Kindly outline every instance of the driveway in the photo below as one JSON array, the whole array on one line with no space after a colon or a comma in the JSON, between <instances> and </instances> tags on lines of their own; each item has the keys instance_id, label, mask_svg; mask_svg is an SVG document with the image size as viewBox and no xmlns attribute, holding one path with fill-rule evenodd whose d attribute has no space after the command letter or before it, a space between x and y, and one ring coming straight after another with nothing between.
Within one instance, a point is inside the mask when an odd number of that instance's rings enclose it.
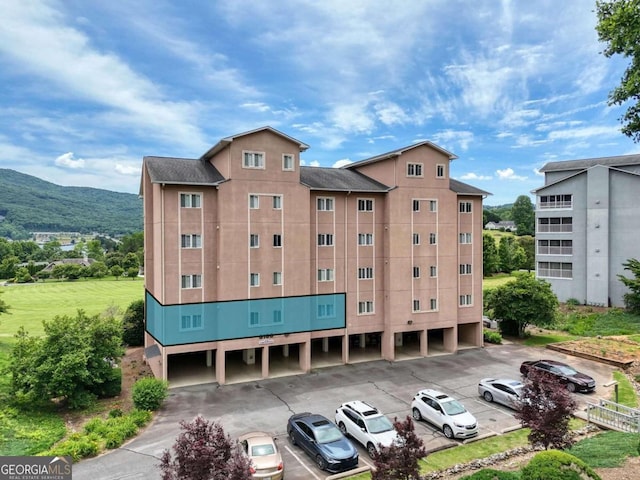
<instances>
[{"instance_id":1,"label":"driveway","mask_svg":"<svg viewBox=\"0 0 640 480\"><path fill-rule=\"evenodd\" d=\"M327 476L327 472L321 472L299 447L292 446L286 434L287 419L293 414L308 411L321 414L333 420L336 409L342 402L357 399L364 400L379 408L392 419L396 417L403 419L410 414L410 404L416 392L426 387L441 390L460 400L478 420L480 435L504 432L519 425L510 410L484 401L477 394L478 379L489 376L519 378L519 366L522 361L543 358L551 358L564 361L592 375L597 381L596 392L588 395L576 394L580 407L600 397L608 397L610 391L602 385L611 380L613 367L543 349L510 344L462 351L456 354L395 362L377 361L319 369L305 375L268 379L241 384L225 385L210 384L172 389L167 400L153 422L136 438L122 447L98 457L82 461L72 467L74 478L95 480L118 479L159 479L158 463L163 450L170 448L179 432L179 422L200 414L209 419L221 422L226 432L234 438L247 431L260 430L270 432L274 435L284 457L287 480L315 478L319 480ZM423 421L415 426L428 451L460 442L446 439L443 434ZM371 465L371 461L363 448L359 446L360 466Z\"/></svg>"}]
</instances>

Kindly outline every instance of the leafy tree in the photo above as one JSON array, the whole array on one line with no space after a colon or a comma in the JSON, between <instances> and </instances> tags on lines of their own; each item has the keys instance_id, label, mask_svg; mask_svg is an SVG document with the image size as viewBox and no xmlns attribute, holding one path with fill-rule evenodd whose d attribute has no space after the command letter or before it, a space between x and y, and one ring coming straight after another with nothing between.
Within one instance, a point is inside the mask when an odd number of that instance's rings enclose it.
<instances>
[{"instance_id":1,"label":"leafy tree","mask_svg":"<svg viewBox=\"0 0 640 480\"><path fill-rule=\"evenodd\" d=\"M94 278L103 278L110 272L104 262L100 261L95 261L89 265L86 269L88 273L88 275Z\"/></svg>"},{"instance_id":2,"label":"leafy tree","mask_svg":"<svg viewBox=\"0 0 640 480\"><path fill-rule=\"evenodd\" d=\"M491 319L498 319L500 329L503 334L524 336L528 325L546 326L553 323L558 303L557 297L552 291L549 283L541 279L536 279L531 273L519 273L514 280L487 292L485 298L485 306Z\"/></svg>"},{"instance_id":3,"label":"leafy tree","mask_svg":"<svg viewBox=\"0 0 640 480\"><path fill-rule=\"evenodd\" d=\"M142 346L144 343L144 300L140 299L132 302L127 308L123 316L123 340L126 345L134 347L135 346Z\"/></svg>"},{"instance_id":4,"label":"leafy tree","mask_svg":"<svg viewBox=\"0 0 640 480\"><path fill-rule=\"evenodd\" d=\"M523 263L521 263L520 268L525 268L530 272L535 269L535 238L529 235L517 237L517 243L519 247L521 247L525 255L525 259Z\"/></svg>"},{"instance_id":5,"label":"leafy tree","mask_svg":"<svg viewBox=\"0 0 640 480\"><path fill-rule=\"evenodd\" d=\"M91 258L97 261L103 261L105 256L103 246L99 240L94 239L87 242L86 246L87 254L88 258Z\"/></svg>"},{"instance_id":6,"label":"leafy tree","mask_svg":"<svg viewBox=\"0 0 640 480\"><path fill-rule=\"evenodd\" d=\"M182 431L177 438L172 448L173 452L173 459L170 450L163 451L160 466L162 480L251 480L250 460L243 452L237 441L232 441L229 435L225 434L222 426L217 422L211 423L201 416L197 416L190 422L180 421Z\"/></svg>"},{"instance_id":7,"label":"leafy tree","mask_svg":"<svg viewBox=\"0 0 640 480\"><path fill-rule=\"evenodd\" d=\"M14 282L19 283L26 283L33 282L33 279L27 267L21 267L16 270L15 278L14 276Z\"/></svg>"},{"instance_id":8,"label":"leafy tree","mask_svg":"<svg viewBox=\"0 0 640 480\"><path fill-rule=\"evenodd\" d=\"M110 381L113 376L112 370L124 353L122 345L122 328L120 322L114 318L100 315L88 316L80 309L76 316L56 316L52 321L43 321L45 337L30 337L22 327L16 336L16 343L10 357L10 370L12 374L12 390L14 394L23 394L38 399L64 399L70 409L81 408L91 403L102 389L104 383Z\"/></svg>"},{"instance_id":9,"label":"leafy tree","mask_svg":"<svg viewBox=\"0 0 640 480\"><path fill-rule=\"evenodd\" d=\"M123 275L124 271L124 270L121 266L117 265L114 265L114 266L110 268L110 272L116 279L117 280Z\"/></svg>"},{"instance_id":10,"label":"leafy tree","mask_svg":"<svg viewBox=\"0 0 640 480\"><path fill-rule=\"evenodd\" d=\"M143 232L139 232L128 235L125 235L121 240L119 251L124 254L131 253L135 253L144 248L144 236Z\"/></svg>"},{"instance_id":11,"label":"leafy tree","mask_svg":"<svg viewBox=\"0 0 640 480\"><path fill-rule=\"evenodd\" d=\"M127 277L133 279L131 280L135 280L137 278L139 271L140 270L136 267L131 267L127 269L126 273Z\"/></svg>"},{"instance_id":12,"label":"leafy tree","mask_svg":"<svg viewBox=\"0 0 640 480\"><path fill-rule=\"evenodd\" d=\"M60 242L57 240L51 240L43 245L42 249L45 254L45 258L49 261L61 260L64 256L61 246Z\"/></svg>"},{"instance_id":13,"label":"leafy tree","mask_svg":"<svg viewBox=\"0 0 640 480\"><path fill-rule=\"evenodd\" d=\"M518 270L526 261L526 253L517 243L514 236L510 235L507 235L500 238L500 241L498 246L499 268L501 272L510 273L515 270Z\"/></svg>"},{"instance_id":14,"label":"leafy tree","mask_svg":"<svg viewBox=\"0 0 640 480\"><path fill-rule=\"evenodd\" d=\"M640 141L640 44L640 0L597 0L596 5L596 10L598 21L596 28L600 41L605 42L606 46L602 53L607 57L618 54L629 59L629 64L622 77L619 85L609 93L609 105L622 105L629 101L633 102L620 119L623 125L622 132L636 142Z\"/></svg>"},{"instance_id":15,"label":"leafy tree","mask_svg":"<svg viewBox=\"0 0 640 480\"><path fill-rule=\"evenodd\" d=\"M394 427L398 433L398 440L388 447L381 447L374 457L374 462L375 468L372 472L371 476L372 480L420 480L419 467L419 460L427 456L427 453L422 440L415 432L413 421L409 415L404 421L394 420Z\"/></svg>"},{"instance_id":16,"label":"leafy tree","mask_svg":"<svg viewBox=\"0 0 640 480\"><path fill-rule=\"evenodd\" d=\"M7 239L0 236L0 262L6 257L13 255L14 255L13 250L12 243L10 243Z\"/></svg>"},{"instance_id":17,"label":"leafy tree","mask_svg":"<svg viewBox=\"0 0 640 480\"><path fill-rule=\"evenodd\" d=\"M134 253L127 253L124 258L122 263L121 266L127 271L132 268L134 268L138 269L140 264L137 255Z\"/></svg>"},{"instance_id":18,"label":"leafy tree","mask_svg":"<svg viewBox=\"0 0 640 480\"><path fill-rule=\"evenodd\" d=\"M53 267L51 274L52 278L66 279L71 280L75 280L81 277L85 268L81 265L74 263L62 263L64 264L59 264Z\"/></svg>"},{"instance_id":19,"label":"leafy tree","mask_svg":"<svg viewBox=\"0 0 640 480\"><path fill-rule=\"evenodd\" d=\"M16 255L11 255L4 258L0 264L0 278L4 278L6 279L13 278L15 275L18 263L19 263L19 259Z\"/></svg>"},{"instance_id":20,"label":"leafy tree","mask_svg":"<svg viewBox=\"0 0 640 480\"><path fill-rule=\"evenodd\" d=\"M569 421L577 407L577 403L562 383L559 377L540 371L535 368L530 368L522 392L515 418L521 421L523 426L532 429L528 436L530 443L534 446L542 446L546 449L550 448L563 448L571 445L571 439L569 432Z\"/></svg>"},{"instance_id":21,"label":"leafy tree","mask_svg":"<svg viewBox=\"0 0 640 480\"><path fill-rule=\"evenodd\" d=\"M483 233L483 275L488 276L494 273L497 273L499 268L499 262L498 251L496 245L495 238L491 234L487 233Z\"/></svg>"},{"instance_id":22,"label":"leafy tree","mask_svg":"<svg viewBox=\"0 0 640 480\"><path fill-rule=\"evenodd\" d=\"M640 314L640 261L634 258L632 258L622 264L625 268L625 270L628 270L633 274L634 278L628 278L622 275L618 275L618 277L623 284L631 291L623 295L624 302L627 309L631 312L636 314Z\"/></svg>"},{"instance_id":23,"label":"leafy tree","mask_svg":"<svg viewBox=\"0 0 640 480\"><path fill-rule=\"evenodd\" d=\"M110 270L112 267L117 265L122 267L123 262L124 260L124 256L122 253L118 252L110 252L105 255L105 263Z\"/></svg>"},{"instance_id":24,"label":"leafy tree","mask_svg":"<svg viewBox=\"0 0 640 480\"><path fill-rule=\"evenodd\" d=\"M520 195L513 204L511 212L512 214L512 218L517 228L517 235L531 235L534 233L535 219L535 211L530 197L526 195Z\"/></svg>"},{"instance_id":25,"label":"leafy tree","mask_svg":"<svg viewBox=\"0 0 640 480\"><path fill-rule=\"evenodd\" d=\"M5 301L0 298L0 314L4 314L8 313L10 307L9 306ZM2 293L0 290L0 294Z\"/></svg>"}]
</instances>

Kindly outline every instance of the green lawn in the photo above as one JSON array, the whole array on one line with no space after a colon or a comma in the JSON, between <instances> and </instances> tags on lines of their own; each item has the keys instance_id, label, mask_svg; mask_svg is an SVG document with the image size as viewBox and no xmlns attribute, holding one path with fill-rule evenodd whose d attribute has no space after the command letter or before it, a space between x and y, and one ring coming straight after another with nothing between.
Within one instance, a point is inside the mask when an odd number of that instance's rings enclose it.
<instances>
[{"instance_id":1,"label":"green lawn","mask_svg":"<svg viewBox=\"0 0 640 480\"><path fill-rule=\"evenodd\" d=\"M483 291L490 290L503 285L510 281L515 280L515 276L509 274L503 273L501 274L496 274L490 277L483 278Z\"/></svg>"},{"instance_id":2,"label":"green lawn","mask_svg":"<svg viewBox=\"0 0 640 480\"><path fill-rule=\"evenodd\" d=\"M143 299L144 295L144 281L140 277L133 280L124 278L117 280L110 278L98 280L78 280L70 282L62 282L48 281L44 283L13 285L6 287L0 287L1 297L9 307L9 312L0 316L0 337L14 335L21 325L32 335L39 335L43 333L42 321L51 319L57 315L75 315L78 309L84 310L87 314L92 315L104 312L107 308L116 307L124 311L132 301Z\"/></svg>"}]
</instances>

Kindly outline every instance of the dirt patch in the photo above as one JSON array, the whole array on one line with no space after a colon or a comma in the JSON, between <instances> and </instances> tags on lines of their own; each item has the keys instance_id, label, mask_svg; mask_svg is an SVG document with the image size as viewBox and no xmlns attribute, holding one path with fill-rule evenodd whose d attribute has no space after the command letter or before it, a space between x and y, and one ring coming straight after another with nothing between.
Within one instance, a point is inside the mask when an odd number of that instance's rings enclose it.
<instances>
[{"instance_id":1,"label":"dirt patch","mask_svg":"<svg viewBox=\"0 0 640 480\"><path fill-rule=\"evenodd\" d=\"M578 340L563 342L547 345L547 348L572 355L590 359L613 365L625 370L631 367L632 363L640 360L640 343L634 341L624 336L613 336L607 337L585 338Z\"/></svg>"}]
</instances>

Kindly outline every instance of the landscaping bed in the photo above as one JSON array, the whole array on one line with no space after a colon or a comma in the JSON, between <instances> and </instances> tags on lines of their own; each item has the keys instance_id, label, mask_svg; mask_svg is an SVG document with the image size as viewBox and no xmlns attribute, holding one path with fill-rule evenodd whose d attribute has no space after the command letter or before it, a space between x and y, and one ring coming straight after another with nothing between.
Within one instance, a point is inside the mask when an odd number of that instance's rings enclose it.
<instances>
[{"instance_id":1,"label":"landscaping bed","mask_svg":"<svg viewBox=\"0 0 640 480\"><path fill-rule=\"evenodd\" d=\"M640 360L640 343L623 336L612 336L610 337L595 337L550 344L545 347L549 349L615 366L623 370L627 370L632 367L633 363Z\"/></svg>"}]
</instances>

